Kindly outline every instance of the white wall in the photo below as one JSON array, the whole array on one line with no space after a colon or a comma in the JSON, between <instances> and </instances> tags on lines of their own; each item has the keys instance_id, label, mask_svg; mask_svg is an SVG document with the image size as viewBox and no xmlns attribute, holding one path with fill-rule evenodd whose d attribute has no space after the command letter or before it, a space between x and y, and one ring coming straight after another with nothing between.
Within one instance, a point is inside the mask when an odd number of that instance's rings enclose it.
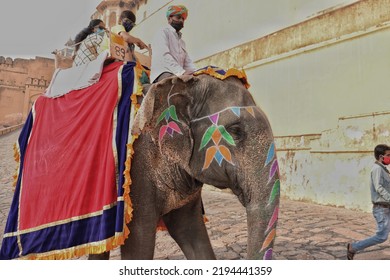
<instances>
[{"instance_id":1,"label":"white wall","mask_svg":"<svg viewBox=\"0 0 390 280\"><path fill-rule=\"evenodd\" d=\"M184 0L180 1L156 0L149 0L146 5L141 7L137 14L137 20L138 26L134 28L133 32L147 43L151 42L155 30L160 26L166 24L166 18L165 14L168 6L183 4L189 9L189 15L183 30L183 37L186 41L188 50L195 61L219 52L258 38L305 20L322 11L330 8L355 2L351 0L274 0L270 1L266 0L246 0L242 1L232 0ZM145 11L147 16L152 15L144 21L143 21ZM170 3L160 10L159 9L167 3Z\"/></svg>"},{"instance_id":2,"label":"white wall","mask_svg":"<svg viewBox=\"0 0 390 280\"><path fill-rule=\"evenodd\" d=\"M336 127L338 118L343 116L390 110L390 105L388 101L390 88L390 28L345 41L284 59L278 60L262 66L247 70L247 75L252 86L251 89L258 103L265 111L270 119L275 135L289 135L311 133L316 133Z\"/></svg>"}]
</instances>

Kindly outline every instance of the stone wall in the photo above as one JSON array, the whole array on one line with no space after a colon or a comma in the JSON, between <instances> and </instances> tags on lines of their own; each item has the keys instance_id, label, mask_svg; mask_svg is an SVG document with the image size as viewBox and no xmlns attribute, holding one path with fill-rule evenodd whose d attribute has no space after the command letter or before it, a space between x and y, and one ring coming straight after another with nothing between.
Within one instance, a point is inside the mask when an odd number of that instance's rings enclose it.
<instances>
[{"instance_id":1,"label":"stone wall","mask_svg":"<svg viewBox=\"0 0 390 280\"><path fill-rule=\"evenodd\" d=\"M13 59L0 56L0 127L7 127L19 124L25 120L31 107L33 102L37 99L39 95L43 93L50 83L54 70L54 60L49 58L37 57L34 59Z\"/></svg>"}]
</instances>

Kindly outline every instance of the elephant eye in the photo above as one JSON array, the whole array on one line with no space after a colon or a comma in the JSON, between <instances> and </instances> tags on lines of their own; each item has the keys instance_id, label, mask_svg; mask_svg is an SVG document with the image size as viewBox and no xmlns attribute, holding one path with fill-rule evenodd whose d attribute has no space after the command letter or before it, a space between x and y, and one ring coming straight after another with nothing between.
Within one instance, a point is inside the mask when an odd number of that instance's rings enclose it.
<instances>
[{"instance_id":1,"label":"elephant eye","mask_svg":"<svg viewBox=\"0 0 390 280\"><path fill-rule=\"evenodd\" d=\"M236 123L231 125L230 125L226 128L227 130L231 135L235 141L240 141L244 140L245 136L245 131L243 130L239 124L240 123Z\"/></svg>"}]
</instances>

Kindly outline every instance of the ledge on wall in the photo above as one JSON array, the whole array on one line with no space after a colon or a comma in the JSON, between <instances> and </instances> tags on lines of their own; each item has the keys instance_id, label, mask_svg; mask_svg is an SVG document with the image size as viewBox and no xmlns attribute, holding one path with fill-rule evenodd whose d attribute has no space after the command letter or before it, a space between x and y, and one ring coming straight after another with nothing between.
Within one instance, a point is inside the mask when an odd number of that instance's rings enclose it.
<instances>
[{"instance_id":1,"label":"ledge on wall","mask_svg":"<svg viewBox=\"0 0 390 280\"><path fill-rule=\"evenodd\" d=\"M4 135L11 132L23 127L24 124L22 124L24 123L12 126L5 128L0 129L0 136L3 135Z\"/></svg>"}]
</instances>

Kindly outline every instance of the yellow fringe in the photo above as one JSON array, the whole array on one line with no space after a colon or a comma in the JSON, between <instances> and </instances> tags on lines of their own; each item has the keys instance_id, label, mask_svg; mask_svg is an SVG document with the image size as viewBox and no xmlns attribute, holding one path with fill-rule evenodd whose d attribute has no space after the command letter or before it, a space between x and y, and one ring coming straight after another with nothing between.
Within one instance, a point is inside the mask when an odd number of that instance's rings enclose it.
<instances>
[{"instance_id":1,"label":"yellow fringe","mask_svg":"<svg viewBox=\"0 0 390 280\"><path fill-rule=\"evenodd\" d=\"M74 258L89 254L98 254L115 249L117 247L123 244L125 239L123 235L119 236L115 236L102 241L91 244L86 244L62 250L53 251L44 253L30 254L26 256L19 258L19 260L62 260Z\"/></svg>"},{"instance_id":2,"label":"yellow fringe","mask_svg":"<svg viewBox=\"0 0 390 280\"><path fill-rule=\"evenodd\" d=\"M15 191L18 178L19 174L20 162L20 151L17 143L14 143L13 149L14 151L14 159L17 164L15 165L17 165L15 170L15 174L13 176L14 181L13 182L13 191Z\"/></svg>"},{"instance_id":3,"label":"yellow fringe","mask_svg":"<svg viewBox=\"0 0 390 280\"><path fill-rule=\"evenodd\" d=\"M132 219L132 215L133 209L131 200L130 195L131 184L132 182L130 174L131 166L131 161L133 157L134 152L133 143L138 139L139 135L131 135L130 143L127 146L127 158L125 164L125 169L123 173L125 179L123 187L124 189L125 214L125 219L124 232L125 240L130 233L129 229L128 229L127 225ZM136 80L137 84L136 87L136 91L131 95L131 99L132 107L131 113L134 117L137 112L140 107L138 103L137 97L142 96L142 92L143 88L140 82L140 80L142 73L145 69L138 61L135 68ZM131 131L128 132L131 133Z\"/></svg>"},{"instance_id":4,"label":"yellow fringe","mask_svg":"<svg viewBox=\"0 0 390 280\"><path fill-rule=\"evenodd\" d=\"M212 76L221 80L223 80L229 77L234 76L238 78L243 82L244 86L248 89L250 86L246 74L244 70L241 71L237 69L233 68L228 69L224 75L217 73L213 68L209 67L208 68L201 70L195 72L194 75L208 74L208 75Z\"/></svg>"}]
</instances>

